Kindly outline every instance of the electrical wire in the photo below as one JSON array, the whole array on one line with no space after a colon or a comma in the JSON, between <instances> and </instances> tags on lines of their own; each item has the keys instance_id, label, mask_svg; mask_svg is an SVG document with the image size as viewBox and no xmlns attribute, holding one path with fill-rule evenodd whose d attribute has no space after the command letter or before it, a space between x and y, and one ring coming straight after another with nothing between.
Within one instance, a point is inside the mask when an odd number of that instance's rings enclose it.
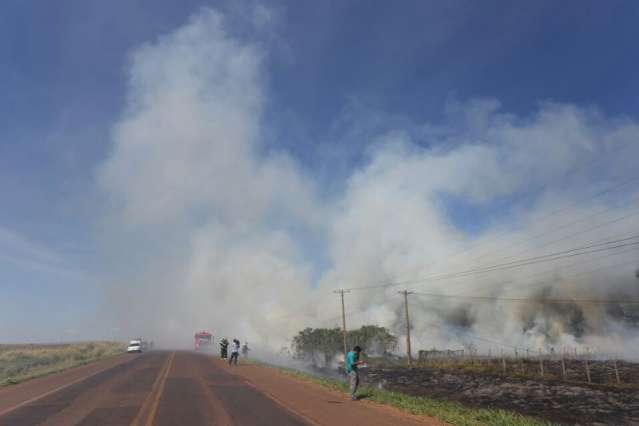
<instances>
[{"instance_id":1,"label":"electrical wire","mask_svg":"<svg viewBox=\"0 0 639 426\"><path fill-rule=\"evenodd\" d=\"M543 304L588 304L597 305L620 304L624 304L639 305L639 300L625 300L621 299L617 300L580 299L570 299L548 298L541 299L523 298L512 298L487 296L458 295L429 293L421 292L417 292L413 291L412 294L423 296L438 298L447 298L473 300L486 301L509 302Z\"/></svg>"},{"instance_id":2,"label":"electrical wire","mask_svg":"<svg viewBox=\"0 0 639 426\"><path fill-rule=\"evenodd\" d=\"M551 253L544 255L521 259L515 261L464 270L456 272L429 276L411 280L392 282L376 285L349 288L350 291L370 290L374 289L394 287L402 285L417 283L430 280L438 280L470 275L487 273L521 267L539 263L555 261L567 258L600 252L614 249L639 245L639 241L635 242L625 242L639 238L639 234L626 238L602 242ZM617 244L612 246L609 244Z\"/></svg>"}]
</instances>

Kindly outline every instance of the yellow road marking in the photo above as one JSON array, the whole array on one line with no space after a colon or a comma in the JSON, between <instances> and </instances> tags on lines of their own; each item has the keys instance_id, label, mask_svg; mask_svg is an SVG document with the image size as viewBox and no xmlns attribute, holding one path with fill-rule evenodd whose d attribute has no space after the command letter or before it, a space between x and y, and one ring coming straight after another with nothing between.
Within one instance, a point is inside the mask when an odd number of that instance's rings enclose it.
<instances>
[{"instance_id":1,"label":"yellow road marking","mask_svg":"<svg viewBox=\"0 0 639 426\"><path fill-rule=\"evenodd\" d=\"M163 391L167 377L171 367L175 353L176 352L172 352L171 356L168 363L168 366L165 371L159 386L158 391L152 405L150 413L147 419L146 426L152 426L157 410Z\"/></svg>"},{"instance_id":2,"label":"yellow road marking","mask_svg":"<svg viewBox=\"0 0 639 426\"><path fill-rule=\"evenodd\" d=\"M168 374L170 369L176 352L172 352L153 385L151 392L143 404L135 419L132 421L131 426L137 426L141 424L141 420L150 403L151 405L145 426L149 426L152 425L154 420Z\"/></svg>"}]
</instances>

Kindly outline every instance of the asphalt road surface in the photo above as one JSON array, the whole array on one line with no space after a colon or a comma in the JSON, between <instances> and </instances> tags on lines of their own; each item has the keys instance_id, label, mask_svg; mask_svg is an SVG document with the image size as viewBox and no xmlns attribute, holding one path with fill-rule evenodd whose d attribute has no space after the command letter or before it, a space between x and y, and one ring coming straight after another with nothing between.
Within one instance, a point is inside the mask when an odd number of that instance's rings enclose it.
<instances>
[{"instance_id":1,"label":"asphalt road surface","mask_svg":"<svg viewBox=\"0 0 639 426\"><path fill-rule=\"evenodd\" d=\"M306 421L262 393L238 376L231 374L223 367L213 362L210 357L190 352L155 352L130 356L134 359L123 362L58 389L46 392L44 397L33 398L0 411L0 426L59 425L137 425L141 426L154 425L162 426L173 425L307 425Z\"/></svg>"}]
</instances>

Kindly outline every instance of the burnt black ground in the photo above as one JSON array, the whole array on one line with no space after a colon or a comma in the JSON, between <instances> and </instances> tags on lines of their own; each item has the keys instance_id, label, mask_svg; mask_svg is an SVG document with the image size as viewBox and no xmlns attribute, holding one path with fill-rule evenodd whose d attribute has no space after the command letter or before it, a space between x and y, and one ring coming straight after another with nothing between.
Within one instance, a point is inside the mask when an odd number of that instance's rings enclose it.
<instances>
[{"instance_id":1,"label":"burnt black ground","mask_svg":"<svg viewBox=\"0 0 639 426\"><path fill-rule=\"evenodd\" d=\"M420 368L411 369L394 367L392 368L371 368L363 371L363 380L366 384L416 396L424 396L442 400L456 401L468 405L485 408L501 408L567 425L639 425L639 390L635 387L617 387L606 385L589 385L577 382L564 382L556 380L539 380L455 371L450 369Z\"/></svg>"}]
</instances>

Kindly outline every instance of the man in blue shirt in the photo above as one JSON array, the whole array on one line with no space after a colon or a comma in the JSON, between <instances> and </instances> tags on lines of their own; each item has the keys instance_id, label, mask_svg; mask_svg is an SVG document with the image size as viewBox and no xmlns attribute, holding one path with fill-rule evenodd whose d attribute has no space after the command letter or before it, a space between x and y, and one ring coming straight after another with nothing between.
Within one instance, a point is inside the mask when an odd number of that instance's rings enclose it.
<instances>
[{"instance_id":1,"label":"man in blue shirt","mask_svg":"<svg viewBox=\"0 0 639 426\"><path fill-rule=\"evenodd\" d=\"M357 400L356 392L359 384L359 380L358 365L362 364L363 362L359 360L362 349L358 346L355 346L352 351L348 352L346 357L345 368L346 372L349 377L350 387L350 394L353 401Z\"/></svg>"}]
</instances>

